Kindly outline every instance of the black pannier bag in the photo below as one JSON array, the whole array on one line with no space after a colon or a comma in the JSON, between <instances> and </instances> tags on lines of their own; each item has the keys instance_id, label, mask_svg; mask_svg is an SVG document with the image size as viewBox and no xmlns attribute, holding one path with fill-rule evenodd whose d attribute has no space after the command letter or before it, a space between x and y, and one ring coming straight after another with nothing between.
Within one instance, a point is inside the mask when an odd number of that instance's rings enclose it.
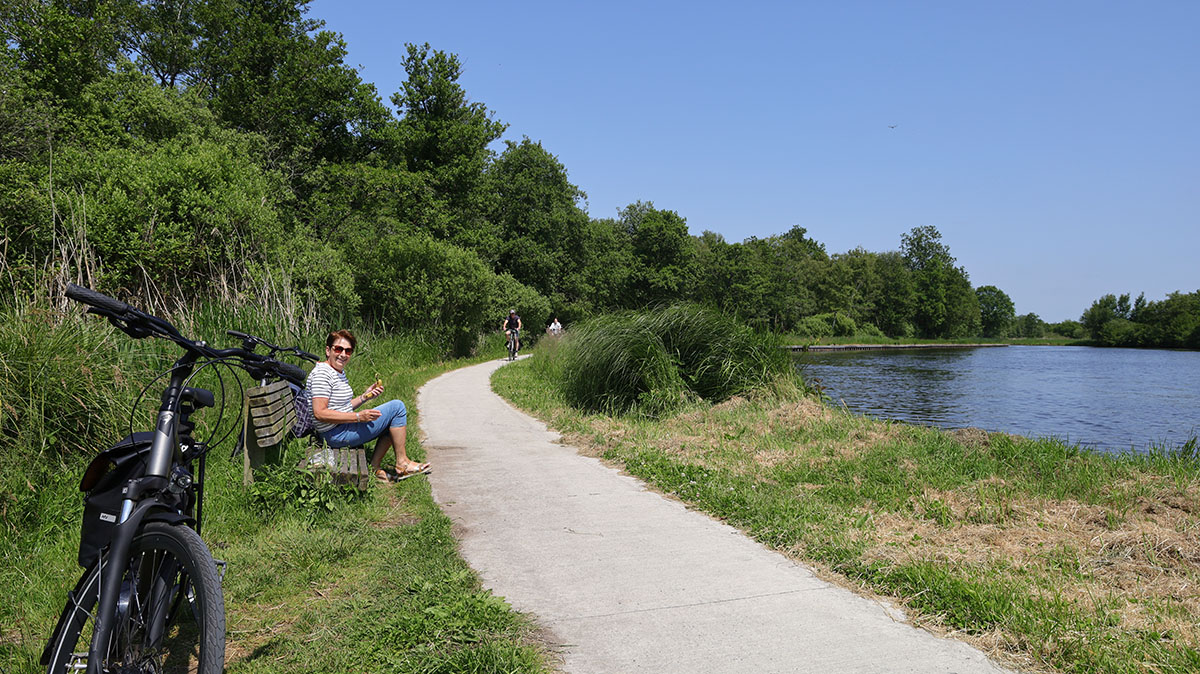
<instances>
[{"instance_id":1,"label":"black pannier bag","mask_svg":"<svg viewBox=\"0 0 1200 674\"><path fill-rule=\"evenodd\" d=\"M84 506L78 562L82 567L87 568L98 559L102 549L110 542L113 530L119 518L124 496L124 489L129 480L144 475L154 432L138 432L125 438L96 457L89 466L81 482L80 489L85 492Z\"/></svg>"}]
</instances>

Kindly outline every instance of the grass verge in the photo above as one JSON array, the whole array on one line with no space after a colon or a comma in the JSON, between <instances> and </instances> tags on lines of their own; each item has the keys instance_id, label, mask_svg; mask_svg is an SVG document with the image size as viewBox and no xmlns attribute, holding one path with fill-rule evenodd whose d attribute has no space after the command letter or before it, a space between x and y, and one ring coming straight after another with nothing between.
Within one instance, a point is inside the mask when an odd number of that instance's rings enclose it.
<instances>
[{"instance_id":1,"label":"grass verge","mask_svg":"<svg viewBox=\"0 0 1200 674\"><path fill-rule=\"evenodd\" d=\"M304 449L295 442L280 466L262 471L252 489L241 486L241 459L229 460L229 443L210 454L206 490L204 537L216 557L229 563L223 585L227 617L227 671L232 672L547 672L549 658L534 636L534 626L485 589L459 556L449 521L434 504L425 477L374 488L360 495L334 488L311 489L290 470ZM7 593L0 605L0 671L9 674L39 671L37 659L80 569L75 564L81 512L78 478L96 450L122 435L129 420L128 406L140 387L161 366L151 342L133 342L94 321L82 326L36 313L9 316L0 339L6 344L30 343L25 351L5 350L0 361L3 388L0 463L6 470L0 493L0 585ZM357 391L380 373L388 396L412 402L421 383L466 362L431 362L430 349L416 341L359 334L361 347L347 373ZM425 456L418 439L419 414L410 406L408 452L415 459ZM486 358L499 356L499 342L492 339ZM51 422L64 410L73 410L68 418ZM300 341L319 345L320 336ZM233 391L229 406L239 403Z\"/></svg>"},{"instance_id":2,"label":"grass verge","mask_svg":"<svg viewBox=\"0 0 1200 674\"><path fill-rule=\"evenodd\" d=\"M917 624L966 639L999 659L1028 670L1068 672L1200 672L1200 465L1194 451L1122 457L1093 454L1054 440L1029 439L968 429L949 432L852 416L790 391L761 392L715 405L698 404L670 418L618 417L581 412L568 406L539 357L497 371L492 385L502 395L563 433L567 442L618 464L662 491L737 526L762 543L812 565L827 576L862 590L895 598Z\"/></svg>"}]
</instances>

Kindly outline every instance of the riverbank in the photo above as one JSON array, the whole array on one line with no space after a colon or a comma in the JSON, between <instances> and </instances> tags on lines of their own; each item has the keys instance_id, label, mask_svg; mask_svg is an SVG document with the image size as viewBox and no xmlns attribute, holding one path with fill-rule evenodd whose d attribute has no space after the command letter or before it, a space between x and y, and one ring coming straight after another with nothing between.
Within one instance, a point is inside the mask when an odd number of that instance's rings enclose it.
<instances>
[{"instance_id":1,"label":"riverbank","mask_svg":"<svg viewBox=\"0 0 1200 674\"><path fill-rule=\"evenodd\" d=\"M823 352L879 350L947 349L970 348L1005 347L1009 344L991 343L980 343L962 344L956 343L888 344L872 344L853 343L849 344L822 344L800 345L786 345L785 348L794 352Z\"/></svg>"},{"instance_id":2,"label":"riverbank","mask_svg":"<svg viewBox=\"0 0 1200 674\"><path fill-rule=\"evenodd\" d=\"M858 346L900 348L956 348L960 347L1029 345L1050 346L1102 346L1098 342L1055 335L1040 337L990 339L986 342L978 342L979 338L958 339L909 339L866 335L858 335L838 337L823 337L815 339L806 336L784 334L779 336L780 342L792 349L819 347Z\"/></svg>"},{"instance_id":3,"label":"riverbank","mask_svg":"<svg viewBox=\"0 0 1200 674\"><path fill-rule=\"evenodd\" d=\"M1200 463L1187 454L1113 457L1091 453L1051 440L1035 440L971 430L949 432L858 417L791 394L761 394L713 406L699 405L670 419L654 420L583 414L565 406L529 364L523 363L499 371L492 382L499 393L563 433L567 442L616 463L649 484L742 529L762 543L817 568L823 574L861 592L887 596L903 606L914 623L970 641L998 659L1032 671L1185 672L1200 668Z\"/></svg>"}]
</instances>

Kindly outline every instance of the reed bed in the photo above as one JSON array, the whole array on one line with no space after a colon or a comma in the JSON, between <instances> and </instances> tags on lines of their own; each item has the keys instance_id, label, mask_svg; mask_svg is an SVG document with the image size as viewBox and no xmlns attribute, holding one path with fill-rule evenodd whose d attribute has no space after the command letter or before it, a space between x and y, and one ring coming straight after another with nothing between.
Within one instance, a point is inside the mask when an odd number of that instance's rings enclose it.
<instances>
[{"instance_id":1,"label":"reed bed","mask_svg":"<svg viewBox=\"0 0 1200 674\"><path fill-rule=\"evenodd\" d=\"M789 359L773 337L757 333L721 313L695 305L683 304L656 309L621 313L590 320L574 328L559 348L552 349L546 356L555 362L542 366L555 369L567 402L582 409L620 413L635 413L657 418L694 401L719 402L795 375Z\"/></svg>"}]
</instances>

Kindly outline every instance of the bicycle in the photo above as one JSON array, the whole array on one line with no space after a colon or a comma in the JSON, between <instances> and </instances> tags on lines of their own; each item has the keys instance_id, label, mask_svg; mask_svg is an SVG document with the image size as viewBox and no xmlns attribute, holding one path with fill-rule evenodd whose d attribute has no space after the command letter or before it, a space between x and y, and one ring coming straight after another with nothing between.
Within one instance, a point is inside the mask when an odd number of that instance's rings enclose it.
<instances>
[{"instance_id":1,"label":"bicycle","mask_svg":"<svg viewBox=\"0 0 1200 674\"><path fill-rule=\"evenodd\" d=\"M507 341L506 345L508 358L509 361L515 361L519 348L518 343L518 330L508 329L510 330L506 330L507 336Z\"/></svg>"},{"instance_id":2,"label":"bicycle","mask_svg":"<svg viewBox=\"0 0 1200 674\"><path fill-rule=\"evenodd\" d=\"M225 642L225 616L221 584L225 564L214 559L201 537L205 466L209 444L195 441L192 413L216 405L215 393L187 385L203 368L220 366L241 368L257 380L282 379L302 386L306 375L301 367L273 358L282 351L315 361L317 357L293 347L281 348L246 333L229 331L243 340L241 348L217 349L182 336L172 324L91 289L68 284L66 296L89 306L87 313L99 315L134 339L161 337L177 344L185 351L168 370L169 380L163 392L154 431L132 433L93 459L81 481L81 491L87 492L78 563L86 569L69 597L40 660L48 672L85 671L89 673L192 671L209 674L222 672ZM267 356L253 352L257 344L273 349ZM75 650L81 642L87 645L86 651Z\"/></svg>"}]
</instances>

